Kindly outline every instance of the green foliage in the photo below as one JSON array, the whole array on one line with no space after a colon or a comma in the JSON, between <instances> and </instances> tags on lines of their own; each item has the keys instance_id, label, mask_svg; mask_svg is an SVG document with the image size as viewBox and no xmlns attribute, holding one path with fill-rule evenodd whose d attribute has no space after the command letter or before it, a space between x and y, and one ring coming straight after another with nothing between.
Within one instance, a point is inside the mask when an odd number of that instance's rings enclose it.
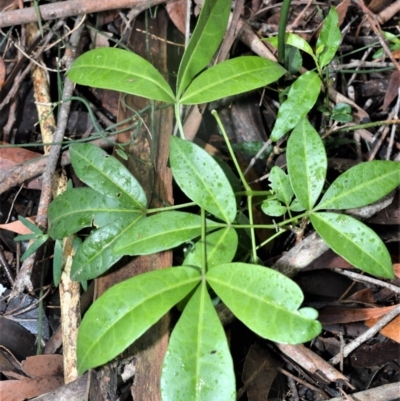
<instances>
[{"instance_id":1,"label":"green foliage","mask_svg":"<svg viewBox=\"0 0 400 401\"><path fill-rule=\"evenodd\" d=\"M168 350L165 356L161 378L161 388L162 400L235 400L235 378L232 359L224 330L207 291L206 284L202 283L189 301L171 335Z\"/></svg>"},{"instance_id":2,"label":"green foliage","mask_svg":"<svg viewBox=\"0 0 400 401\"><path fill-rule=\"evenodd\" d=\"M285 134L296 126L301 121L302 121L315 104L320 92L321 81L318 75L314 71L309 71L298 78L291 86L286 100L281 105L278 111L277 119L270 137L272 141L277 141Z\"/></svg>"},{"instance_id":3,"label":"green foliage","mask_svg":"<svg viewBox=\"0 0 400 401\"><path fill-rule=\"evenodd\" d=\"M28 248L21 257L21 261L23 261L33 254L35 252L48 240L49 236L48 234L44 234L37 226L22 216L18 216L19 220L28 228L33 232L31 234L19 235L15 237L15 241L19 241L32 240Z\"/></svg>"},{"instance_id":4,"label":"green foliage","mask_svg":"<svg viewBox=\"0 0 400 401\"><path fill-rule=\"evenodd\" d=\"M117 356L178 303L182 308L182 314L172 332L161 375L161 392L164 400L235 400L235 377L227 340L209 294L210 288L242 322L261 337L283 343L308 342L322 330L315 309L302 307L303 293L292 280L270 268L243 262L251 254L257 260L252 207L248 208L249 218L237 210L238 197L243 195L240 182L227 165L216 160L195 144L172 136L170 144L170 166L176 182L201 213L172 210L178 207L149 210L143 188L121 163L92 145L75 145L70 147L71 161L77 175L89 188L69 189L53 201L49 209L49 235L58 241L90 226L89 236L78 248L73 262L71 277L75 280L89 280L102 274L125 255L147 255L190 243L183 265L141 274L111 288L94 303L83 318L78 337L78 368L80 373L105 363ZM291 85L279 110L270 140L277 141L291 131L287 145L287 174L279 167L272 168L269 179L272 191L266 193L261 209L270 216L285 216L287 212L290 218L270 226L280 232L304 219L309 219L316 230L332 249L360 269L371 274L389 278L393 276L389 253L379 237L364 224L347 215L332 212L366 205L380 199L400 184L400 164L392 162L370 162L354 167L337 178L326 190L327 157L321 138L306 118L320 94L324 67L333 59L341 40L336 10L332 8L319 35L316 52L303 39L290 33L285 40L295 51L289 57L294 71L300 56L299 50L313 56L318 72L310 71L300 76ZM158 71L145 60L130 52L117 49L102 49L89 52L78 58L67 74L77 83L116 90L174 104L177 111L181 104L199 104L259 88L280 79L287 72L279 64L257 57L241 57L223 62L203 71L210 62L224 35L230 11L230 0L205 0L198 23L183 57L178 74L176 95ZM253 192L238 169L243 186L249 198L261 194ZM33 238L44 236L35 226Z\"/></svg>"},{"instance_id":5,"label":"green foliage","mask_svg":"<svg viewBox=\"0 0 400 401\"><path fill-rule=\"evenodd\" d=\"M192 200L207 211L226 222L233 222L237 212L236 205L236 199L228 179L221 168L215 160L198 146L193 143L182 140L176 137L171 137L170 162L173 175L178 184L184 193ZM189 181L188 176L192 178Z\"/></svg>"}]
</instances>

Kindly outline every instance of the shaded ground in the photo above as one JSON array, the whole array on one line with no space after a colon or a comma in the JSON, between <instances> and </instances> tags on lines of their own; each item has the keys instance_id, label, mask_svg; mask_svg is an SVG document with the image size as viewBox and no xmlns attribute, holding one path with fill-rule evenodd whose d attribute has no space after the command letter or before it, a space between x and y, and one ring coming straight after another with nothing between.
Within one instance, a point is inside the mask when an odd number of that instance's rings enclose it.
<instances>
[{"instance_id":1,"label":"shaded ground","mask_svg":"<svg viewBox=\"0 0 400 401\"><path fill-rule=\"evenodd\" d=\"M88 8L85 20L77 17L77 2L47 2L41 13L41 25L27 23L36 19L33 6L25 14L12 13L23 4L11 0L1 3L0 118L2 146L0 150L0 251L2 295L0 325L0 351L1 391L5 400L20 400L58 389L59 393L46 399L132 399L131 390L137 400L157 399L142 392L151 376L157 394L157 378L150 373L153 356L146 355L149 367L136 355L151 347L145 341L121 360L93 374L88 391L86 374L70 392L62 383L74 380L73 348L62 347L60 321L67 319L73 339L78 323L77 316L60 315L60 295L52 280L53 243L49 241L36 255L30 266L21 265L20 258L29 241L14 242L15 233L25 234L17 216L29 217L46 232L48 207L54 181L70 177L76 186L81 185L69 164L68 144L79 139L94 141L112 154L113 146L98 135L92 124L94 118L111 141L126 143L137 133L133 110L142 110L148 103L129 97L121 97L115 92L83 87L63 86L65 72L74 56L71 50L75 44L78 54L95 47L121 45L148 56L173 83L184 42L185 17L184 2L176 2L148 9L148 4L140 3L131 10L127 1L105 1L95 9ZM392 197L365 222L378 233L386 244L392 257L396 278L390 282L381 280L367 281L365 275L349 276L344 273L354 271L348 263L329 250L318 257L308 254L304 242L312 232L291 233L281 237L270 246L260 249L258 256L267 267L280 261L302 269L294 278L305 292L305 304L319 310L324 330L312 343L301 346L283 346L258 338L238 321L228 322L225 327L231 346L237 377L238 398L251 400L307 400L342 399L385 400L399 399L399 335L400 319L394 315L390 323L366 336L349 355L344 346L355 341L380 319L393 311L398 303L400 278L399 233L399 193L399 189ZM337 6L341 20L342 42L337 57L330 67L331 87L340 95L330 97L329 107L342 102L351 104L351 113L339 122L328 118L331 110L321 107L311 113L310 119L324 139L329 159L329 181L358 162L372 160L400 160L399 119L400 56L399 35L399 1L374 0L368 5L347 1L340 2L293 1L287 28L315 45L318 30L331 5ZM276 118L278 99L274 91L268 89L205 106L203 117L193 112L184 133L211 152L229 160L223 141L209 113L212 108L217 109L239 156L243 170L267 139ZM277 35L281 3L254 0L246 3L237 0L233 13L236 17L223 44L219 60L254 53L268 58L273 53L258 38ZM80 303L82 311L109 286L131 275L133 267L170 266L170 254L166 260L125 261L109 275L89 284L89 290L82 294L78 286L62 281L61 299L71 293L77 298L70 311ZM262 157L248 173L254 189L268 189L267 174L274 165L285 166L284 145L283 141L268 158ZM142 116L154 136L174 128L168 111L159 111L152 122L145 112ZM128 169L136 172L144 164L134 164L150 147L148 138L143 142L135 141L135 150L128 148ZM62 141L62 156L42 158L51 148L42 144ZM168 177L155 184L165 189L164 198L172 197ZM119 365L137 369L121 381ZM156 346L166 347L166 331L160 328L153 336L164 339ZM313 68L312 60L302 53L301 66ZM152 171L140 171L143 180L153 180ZM256 212L257 224L265 223L267 216ZM182 194L174 188L175 202L185 201ZM259 232L258 239L262 243L271 233ZM51 164L57 167L59 179L53 177ZM61 354L68 360L64 374ZM178 312L172 311L171 321L175 321ZM48 13L54 13L51 21L45 21ZM182 257L178 250L173 257L177 260ZM72 94L76 100L64 102ZM308 262L302 264L301 257L308 257ZM366 124L353 130L353 124ZM80 100L85 100L91 113Z\"/></svg>"}]
</instances>

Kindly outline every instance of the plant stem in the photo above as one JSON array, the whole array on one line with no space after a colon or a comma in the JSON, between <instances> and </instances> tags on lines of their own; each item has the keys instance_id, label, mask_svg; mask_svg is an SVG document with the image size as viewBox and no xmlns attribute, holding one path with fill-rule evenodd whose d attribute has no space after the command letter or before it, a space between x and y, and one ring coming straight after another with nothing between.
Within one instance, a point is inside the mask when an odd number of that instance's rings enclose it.
<instances>
[{"instance_id":1,"label":"plant stem","mask_svg":"<svg viewBox=\"0 0 400 401\"><path fill-rule=\"evenodd\" d=\"M202 257L201 270L202 276L204 276L206 272L207 268L207 261L206 240L206 224L205 209L201 207L201 237Z\"/></svg>"},{"instance_id":2,"label":"plant stem","mask_svg":"<svg viewBox=\"0 0 400 401\"><path fill-rule=\"evenodd\" d=\"M175 116L178 127L179 132L182 139L185 139L185 137L182 124L180 113L180 105L179 103L175 103L174 107L175 111Z\"/></svg>"},{"instance_id":3,"label":"plant stem","mask_svg":"<svg viewBox=\"0 0 400 401\"><path fill-rule=\"evenodd\" d=\"M251 188L248 184L241 170L228 137L222 123L216 110L212 110L211 113L214 117L215 118L224 138L226 144L231 157L234 163L239 176L246 191L246 193L250 193L252 192Z\"/></svg>"},{"instance_id":4,"label":"plant stem","mask_svg":"<svg viewBox=\"0 0 400 401\"><path fill-rule=\"evenodd\" d=\"M291 0L283 0L280 16L278 31L278 61L281 65L285 66L285 39L286 29L289 11Z\"/></svg>"}]
</instances>

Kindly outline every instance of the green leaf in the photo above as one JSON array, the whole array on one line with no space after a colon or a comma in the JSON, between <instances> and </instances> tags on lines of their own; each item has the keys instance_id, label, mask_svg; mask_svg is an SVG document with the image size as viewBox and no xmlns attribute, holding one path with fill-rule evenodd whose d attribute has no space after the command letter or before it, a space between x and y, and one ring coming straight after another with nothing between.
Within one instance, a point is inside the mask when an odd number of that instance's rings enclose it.
<instances>
[{"instance_id":1,"label":"green leaf","mask_svg":"<svg viewBox=\"0 0 400 401\"><path fill-rule=\"evenodd\" d=\"M28 248L24 253L21 258L21 262L22 262L34 253L38 249L48 240L49 236L48 234L44 234L36 239Z\"/></svg>"},{"instance_id":2,"label":"green leaf","mask_svg":"<svg viewBox=\"0 0 400 401\"><path fill-rule=\"evenodd\" d=\"M68 190L58 196L49 206L48 212L49 224L49 235L54 239L61 239L77 232L83 228L92 226L101 227L113 222L117 219L123 219L132 220L137 218L142 212L123 205L117 200L100 194L91 188L77 188Z\"/></svg>"},{"instance_id":3,"label":"green leaf","mask_svg":"<svg viewBox=\"0 0 400 401\"><path fill-rule=\"evenodd\" d=\"M273 190L275 194L277 199L283 203L288 206L290 203L294 194L289 178L283 170L279 167L273 166L270 172L269 176L270 186L272 190Z\"/></svg>"},{"instance_id":4,"label":"green leaf","mask_svg":"<svg viewBox=\"0 0 400 401\"><path fill-rule=\"evenodd\" d=\"M85 314L79 329L77 344L78 369L81 374L89 369L106 363L123 351L155 323L172 307L189 293L201 281L201 275L195 268L181 266L153 271L136 276L112 287L97 299Z\"/></svg>"},{"instance_id":5,"label":"green leaf","mask_svg":"<svg viewBox=\"0 0 400 401\"><path fill-rule=\"evenodd\" d=\"M226 227L206 235L206 245L207 267L210 269L222 263L228 263L232 261L236 253L238 245L238 236L235 229L232 227ZM191 250L187 254L182 265L202 267L202 256L203 258L202 249L203 245L200 239Z\"/></svg>"},{"instance_id":6,"label":"green leaf","mask_svg":"<svg viewBox=\"0 0 400 401\"><path fill-rule=\"evenodd\" d=\"M232 360L225 333L218 316L213 306L204 282L191 298L180 318L171 335L167 352L164 361L161 378L161 396L163 400L192 400L201 401L220 400L227 401L236 399L235 382L235 377Z\"/></svg>"},{"instance_id":7,"label":"green leaf","mask_svg":"<svg viewBox=\"0 0 400 401\"><path fill-rule=\"evenodd\" d=\"M99 192L112 198L118 199L123 204L128 205L133 209L143 209L147 206L147 201L145 193L142 187L125 166L124 166L115 158L109 155L103 150L97 146L89 144L75 144L70 147L71 162L75 172L80 179L90 187Z\"/></svg>"},{"instance_id":8,"label":"green leaf","mask_svg":"<svg viewBox=\"0 0 400 401\"><path fill-rule=\"evenodd\" d=\"M120 219L93 232L85 242L79 247L72 264L71 269L71 280L78 281L93 279L99 276L115 264L123 255L115 255L114 251L114 247L118 240L123 236L126 231L136 224L138 220L143 217L140 215L136 215L136 218L132 220Z\"/></svg>"},{"instance_id":9,"label":"green leaf","mask_svg":"<svg viewBox=\"0 0 400 401\"><path fill-rule=\"evenodd\" d=\"M160 73L148 61L136 54L128 51L114 48L101 48L89 51L77 58L67 73L68 78L72 81L82 85L105 89L109 89L143 97L150 99L162 101L169 103L175 103L175 97L169 85Z\"/></svg>"},{"instance_id":10,"label":"green leaf","mask_svg":"<svg viewBox=\"0 0 400 401\"><path fill-rule=\"evenodd\" d=\"M349 104L345 103L340 103L336 104L332 111L332 113L331 118L336 121L344 123L347 122L353 121L353 118L351 114L351 107Z\"/></svg>"},{"instance_id":11,"label":"green leaf","mask_svg":"<svg viewBox=\"0 0 400 401\"><path fill-rule=\"evenodd\" d=\"M278 111L277 119L270 137L272 141L277 141L286 133L297 125L304 118L314 105L320 92L321 81L318 75L314 71L309 71L302 75L291 85L287 99L283 102Z\"/></svg>"},{"instance_id":12,"label":"green leaf","mask_svg":"<svg viewBox=\"0 0 400 401\"><path fill-rule=\"evenodd\" d=\"M274 199L267 199L262 203L261 208L264 213L269 216L278 217L283 216L287 211L287 207L283 206L278 200Z\"/></svg>"},{"instance_id":13,"label":"green leaf","mask_svg":"<svg viewBox=\"0 0 400 401\"><path fill-rule=\"evenodd\" d=\"M167 211L141 219L138 223L130 227L124 232L116 243L114 251L115 255L145 255L154 253L173 248L200 235L201 231L201 217L190 213L175 211ZM207 229L211 229L215 228L215 224L207 219Z\"/></svg>"},{"instance_id":14,"label":"green leaf","mask_svg":"<svg viewBox=\"0 0 400 401\"><path fill-rule=\"evenodd\" d=\"M286 33L285 36L285 43L296 48L305 52L315 59L315 56L313 51L310 45L301 37L293 33ZM276 48L278 48L278 35L273 37L262 40L266 41Z\"/></svg>"},{"instance_id":15,"label":"green leaf","mask_svg":"<svg viewBox=\"0 0 400 401\"><path fill-rule=\"evenodd\" d=\"M61 278L63 262L62 252L63 248L63 240L59 239L55 241L54 249L53 264L53 278L54 286L58 288Z\"/></svg>"},{"instance_id":16,"label":"green leaf","mask_svg":"<svg viewBox=\"0 0 400 401\"><path fill-rule=\"evenodd\" d=\"M180 64L177 80L177 99L179 99L194 77L208 65L220 44L224 36L229 18L231 4L230 0L205 0L198 20L188 45L185 51Z\"/></svg>"},{"instance_id":17,"label":"green leaf","mask_svg":"<svg viewBox=\"0 0 400 401\"><path fill-rule=\"evenodd\" d=\"M277 342L294 344L309 341L321 332L321 323L309 318L298 309L303 301L303 294L298 285L284 275L266 267L242 263L230 263L217 266L207 272L206 279L216 293L233 313L252 330L260 336Z\"/></svg>"},{"instance_id":18,"label":"green leaf","mask_svg":"<svg viewBox=\"0 0 400 401\"><path fill-rule=\"evenodd\" d=\"M394 278L393 270L390 255L385 245L376 233L371 229L359 221L350 216L341 214L323 212L310 214L310 219L316 231L333 250L354 266L370 274L387 278Z\"/></svg>"},{"instance_id":19,"label":"green leaf","mask_svg":"<svg viewBox=\"0 0 400 401\"><path fill-rule=\"evenodd\" d=\"M170 162L173 176L181 189L190 199L213 215L227 222L233 222L237 212L236 201L233 191L228 179L219 165L207 152L194 143L186 141L172 135L170 142Z\"/></svg>"},{"instance_id":20,"label":"green leaf","mask_svg":"<svg viewBox=\"0 0 400 401\"><path fill-rule=\"evenodd\" d=\"M321 201L314 210L329 209L347 209L361 207L372 203L379 200L400 185L400 163L392 161L371 161L354 166L341 175L333 182L324 195Z\"/></svg>"},{"instance_id":21,"label":"green leaf","mask_svg":"<svg viewBox=\"0 0 400 401\"><path fill-rule=\"evenodd\" d=\"M18 220L20 220L26 227L32 231L32 233L38 235L42 235L43 233L36 225L27 219L22 216L18 216Z\"/></svg>"},{"instance_id":22,"label":"green leaf","mask_svg":"<svg viewBox=\"0 0 400 401\"><path fill-rule=\"evenodd\" d=\"M339 18L337 10L332 6L328 15L324 21L323 26L317 41L316 48L322 47L322 51L318 54L318 58L319 64L321 68L329 64L334 57L339 47L341 40L341 33L339 27Z\"/></svg>"},{"instance_id":23,"label":"green leaf","mask_svg":"<svg viewBox=\"0 0 400 401\"><path fill-rule=\"evenodd\" d=\"M308 119L303 119L295 128L288 139L287 150L287 159L288 171L292 188L302 206L309 210L314 206L320 195L325 182L327 167L327 159L325 149L322 140L316 131L309 122Z\"/></svg>"},{"instance_id":24,"label":"green leaf","mask_svg":"<svg viewBox=\"0 0 400 401\"><path fill-rule=\"evenodd\" d=\"M285 74L286 70L277 63L257 56L244 56L225 61L210 68L196 77L187 89L180 100L180 103L189 105L209 102L226 97L250 91L267 85L277 80Z\"/></svg>"}]
</instances>

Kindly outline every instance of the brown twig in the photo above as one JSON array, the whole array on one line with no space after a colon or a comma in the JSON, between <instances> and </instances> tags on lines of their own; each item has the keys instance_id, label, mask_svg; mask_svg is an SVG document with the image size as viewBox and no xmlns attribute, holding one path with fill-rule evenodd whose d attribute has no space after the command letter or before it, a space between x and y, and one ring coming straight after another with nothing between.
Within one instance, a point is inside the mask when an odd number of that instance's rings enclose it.
<instances>
[{"instance_id":1,"label":"brown twig","mask_svg":"<svg viewBox=\"0 0 400 401\"><path fill-rule=\"evenodd\" d=\"M366 5L365 5L363 0L359 0L357 1L360 6L360 7L365 14L372 28L378 39L386 54L391 60L396 68L396 69L400 71L400 66L396 59L388 47L382 36L381 31L376 15L371 12Z\"/></svg>"},{"instance_id":2,"label":"brown twig","mask_svg":"<svg viewBox=\"0 0 400 401\"><path fill-rule=\"evenodd\" d=\"M54 140L55 144L51 147L42 179L42 191L37 212L36 223L41 230L46 230L47 224L47 210L52 197L52 185L54 172L57 164L61 148L61 143L63 139L67 123L71 102L67 101L62 103L59 114L57 128L54 134ZM32 254L31 256L25 260L15 281L13 289L11 293L11 297L18 296L26 288L30 291L32 291L31 273L34 262L34 258ZM75 53L83 27L83 25L71 35L71 46L66 49L65 57L67 69L71 66L75 57ZM65 79L63 94L62 98L66 99L71 97L75 85L67 78Z\"/></svg>"},{"instance_id":3,"label":"brown twig","mask_svg":"<svg viewBox=\"0 0 400 401\"><path fill-rule=\"evenodd\" d=\"M363 343L374 336L378 332L392 320L400 314L400 303L399 305L382 318L377 323L362 334L353 341L346 345L343 350L343 357L346 357ZM342 354L340 353L335 356L329 361L333 366L339 363Z\"/></svg>"},{"instance_id":4,"label":"brown twig","mask_svg":"<svg viewBox=\"0 0 400 401\"><path fill-rule=\"evenodd\" d=\"M122 8L134 8L139 12L148 8L165 2L165 0L101 0L72 0L48 4L39 6L41 20L51 20L73 16L86 14L115 9ZM37 22L37 14L33 6L32 7L0 13L0 28L5 27L29 23L30 22Z\"/></svg>"}]
</instances>

